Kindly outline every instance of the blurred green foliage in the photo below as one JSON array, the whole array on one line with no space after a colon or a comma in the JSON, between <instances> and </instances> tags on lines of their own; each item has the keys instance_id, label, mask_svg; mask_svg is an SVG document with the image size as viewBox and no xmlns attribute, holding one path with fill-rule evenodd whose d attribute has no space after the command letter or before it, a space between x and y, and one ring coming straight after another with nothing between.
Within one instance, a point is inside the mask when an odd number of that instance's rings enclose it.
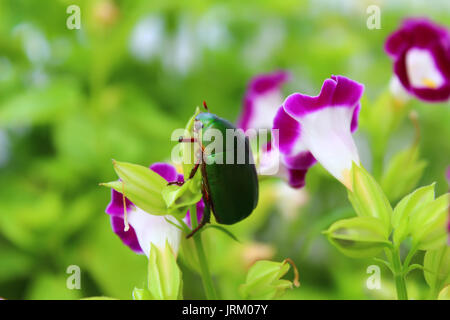
<instances>
[{"instance_id":1,"label":"blurred green foliage","mask_svg":"<svg viewBox=\"0 0 450 320\"><path fill-rule=\"evenodd\" d=\"M382 50L385 38L406 16L425 15L441 24L450 22L449 2L439 1L432 5L426 1L381 1L381 30L368 30L366 7L374 1L271 1L267 0L237 1L104 1L75 1L81 7L81 30L68 30L66 9L74 0L0 0L0 296L10 299L68 299L103 295L130 300L133 287L145 287L147 258L133 254L112 232L104 209L109 200L110 192L97 183L115 179L111 158L145 165L170 159L172 130L182 127L203 99L213 112L232 121L238 118L247 81L256 74L282 68L292 72L294 80L285 87L286 94L297 91L316 95L323 80L333 74L342 74L365 84L366 95L361 117L386 89L392 73L391 62ZM382 268L382 291L365 290L366 268L375 262L371 260L352 260L341 255L320 233L337 220L354 215L341 185L316 165L308 174L306 188L290 199L306 197L305 204L286 208L281 205L283 192L279 183L262 182L260 204L250 218L230 228L243 243L237 243L213 229L205 231L207 253L221 298L238 298L238 287L245 282L246 271L255 259L293 259L298 266L302 286L286 293L287 299L339 299L392 298L395 292L389 273ZM425 185L435 181L438 196L447 189L444 173L450 159L450 109L448 104L428 105L414 100L411 107L417 111L421 132L418 157L428 163L418 184ZM386 152L381 160L386 166L395 154L410 147L414 138L413 125L406 120L399 124L386 144ZM184 298L204 298L199 279L187 257L182 259ZM356 137L363 163L369 170L373 164L367 131L363 124ZM79 264L82 278L82 290L67 290L66 285L66 267ZM424 298L426 284L420 272L407 278L411 298ZM382 113L370 123L384 122ZM409 189L393 197L400 198L413 189Z\"/></svg>"}]
</instances>

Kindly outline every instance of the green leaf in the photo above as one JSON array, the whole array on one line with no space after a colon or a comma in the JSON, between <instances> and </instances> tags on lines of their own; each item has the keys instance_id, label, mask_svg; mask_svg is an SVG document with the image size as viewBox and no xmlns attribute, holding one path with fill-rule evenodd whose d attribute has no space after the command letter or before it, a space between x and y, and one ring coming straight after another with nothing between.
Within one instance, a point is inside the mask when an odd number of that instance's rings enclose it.
<instances>
[{"instance_id":1,"label":"green leaf","mask_svg":"<svg viewBox=\"0 0 450 320\"><path fill-rule=\"evenodd\" d=\"M384 223L388 233L390 232L390 218L392 214L392 208L387 198L378 184L372 176L361 166L353 164L352 171L352 187L353 191L348 190L348 196L358 216L363 217L373 217L378 219Z\"/></svg>"},{"instance_id":2,"label":"green leaf","mask_svg":"<svg viewBox=\"0 0 450 320\"><path fill-rule=\"evenodd\" d=\"M417 145L401 151L393 157L388 166L381 179L381 184L382 188L391 201L396 200L413 189L417 184L421 177L426 166L426 161L418 159L418 154L419 156Z\"/></svg>"},{"instance_id":3,"label":"green leaf","mask_svg":"<svg viewBox=\"0 0 450 320\"><path fill-rule=\"evenodd\" d=\"M440 300L450 300L450 285L447 285L446 287L441 290L439 294L437 299Z\"/></svg>"},{"instance_id":4,"label":"green leaf","mask_svg":"<svg viewBox=\"0 0 450 320\"><path fill-rule=\"evenodd\" d=\"M174 300L182 298L182 277L181 272L177 264L175 256L167 241L165 247L165 248L161 249L151 244L148 267L148 289L152 298L158 300Z\"/></svg>"},{"instance_id":5,"label":"green leaf","mask_svg":"<svg viewBox=\"0 0 450 320\"><path fill-rule=\"evenodd\" d=\"M168 182L159 175L146 167L139 165L123 162L113 161L115 170L121 180L120 181L105 183L101 184L122 193L137 206L148 213L155 215L167 215L167 208L162 193Z\"/></svg>"},{"instance_id":6,"label":"green leaf","mask_svg":"<svg viewBox=\"0 0 450 320\"><path fill-rule=\"evenodd\" d=\"M290 259L287 259L282 262L276 262L265 260L257 261L250 269L247 275L245 283L240 286L239 290L243 299L252 299L256 300L263 299L274 299L279 297L284 294L285 290L294 286L292 285L299 286L298 279L298 274L297 270ZM294 280L292 281L281 279L290 269L290 262L293 265L296 276Z\"/></svg>"},{"instance_id":7,"label":"green leaf","mask_svg":"<svg viewBox=\"0 0 450 320\"><path fill-rule=\"evenodd\" d=\"M72 290L66 287L66 276L62 273L58 274L54 274L46 272L44 273L37 273L27 288L26 299L33 300L53 300L57 299L62 300L76 300L81 298L81 290Z\"/></svg>"},{"instance_id":8,"label":"green leaf","mask_svg":"<svg viewBox=\"0 0 450 320\"><path fill-rule=\"evenodd\" d=\"M430 250L426 252L424 259L424 276L427 283L433 291L438 292L442 288L450 284L450 247L445 245L443 247L437 250Z\"/></svg>"},{"instance_id":9,"label":"green leaf","mask_svg":"<svg viewBox=\"0 0 450 320\"><path fill-rule=\"evenodd\" d=\"M136 288L136 286L133 290L132 294L133 300L153 300L151 295L149 291L145 288L141 289L142 288Z\"/></svg>"},{"instance_id":10,"label":"green leaf","mask_svg":"<svg viewBox=\"0 0 450 320\"><path fill-rule=\"evenodd\" d=\"M79 86L76 82L60 79L44 87L30 88L0 104L0 126L21 126L25 124L42 124L57 121L69 114L81 103Z\"/></svg>"},{"instance_id":11,"label":"green leaf","mask_svg":"<svg viewBox=\"0 0 450 320\"><path fill-rule=\"evenodd\" d=\"M348 256L356 258L373 257L386 247L390 245L388 238L389 234L388 230L382 221L373 217L356 217L354 218L340 220L331 225L329 229L324 232L328 237L329 241L343 253Z\"/></svg>"},{"instance_id":12,"label":"green leaf","mask_svg":"<svg viewBox=\"0 0 450 320\"><path fill-rule=\"evenodd\" d=\"M402 241L409 235L410 231L410 218L415 212L434 200L434 191L435 183L431 184L431 185L419 188L412 193L406 196L398 203L393 212L392 219L392 225L394 229L393 241L398 247Z\"/></svg>"},{"instance_id":13,"label":"green leaf","mask_svg":"<svg viewBox=\"0 0 450 320\"><path fill-rule=\"evenodd\" d=\"M162 192L162 195L168 209L169 214L183 218L190 206L195 204L201 200L202 196L200 188L196 188L196 192L193 192L194 188L190 185L198 182L194 180L187 180L182 186L174 185L169 185L165 187Z\"/></svg>"},{"instance_id":14,"label":"green leaf","mask_svg":"<svg viewBox=\"0 0 450 320\"><path fill-rule=\"evenodd\" d=\"M417 246L418 250L433 250L445 245L447 238L447 221L449 206L449 194L444 194L433 201L428 203L417 210L411 215L411 234L413 241L413 246Z\"/></svg>"},{"instance_id":15,"label":"green leaf","mask_svg":"<svg viewBox=\"0 0 450 320\"><path fill-rule=\"evenodd\" d=\"M419 269L423 270L425 268L422 265L418 264L411 264L413 265L409 265L405 272L405 276L409 274L410 272L414 270Z\"/></svg>"},{"instance_id":16,"label":"green leaf","mask_svg":"<svg viewBox=\"0 0 450 320\"><path fill-rule=\"evenodd\" d=\"M239 239L230 231L224 227L220 225L214 224L208 224L198 231L202 232L206 230L207 229L213 228L218 230L222 232L228 236L235 241L240 243Z\"/></svg>"}]
</instances>

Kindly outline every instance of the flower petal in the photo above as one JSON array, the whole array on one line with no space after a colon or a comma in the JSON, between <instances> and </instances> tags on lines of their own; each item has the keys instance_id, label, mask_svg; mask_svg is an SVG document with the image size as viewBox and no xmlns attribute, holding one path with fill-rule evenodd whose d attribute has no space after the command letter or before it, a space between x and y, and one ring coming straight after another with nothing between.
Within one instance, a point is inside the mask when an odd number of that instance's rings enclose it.
<instances>
[{"instance_id":1,"label":"flower petal","mask_svg":"<svg viewBox=\"0 0 450 320\"><path fill-rule=\"evenodd\" d=\"M349 175L353 162L359 164L359 156L351 134L356 129L358 114L360 106L359 101L364 89L363 85L342 76L334 76L330 79L325 80L320 95L312 97L298 93L290 95L285 101L283 107L286 112L300 123L301 131L300 142L312 155L326 169L350 189Z\"/></svg>"},{"instance_id":2,"label":"flower petal","mask_svg":"<svg viewBox=\"0 0 450 320\"><path fill-rule=\"evenodd\" d=\"M363 92L364 86L352 80L342 76L332 76L331 79L325 80L319 95L314 97L297 93L290 95L285 101L283 105L285 111L294 118L298 120L302 117L325 108L334 107L340 108L341 107L349 108L353 110L359 102Z\"/></svg>"},{"instance_id":3,"label":"flower petal","mask_svg":"<svg viewBox=\"0 0 450 320\"><path fill-rule=\"evenodd\" d=\"M284 71L278 71L268 74L258 75L252 79L247 89L244 99L244 105L243 112L238 122L238 127L247 130L251 128L255 129L266 128L271 128L272 124L272 120L278 108L281 104L283 100L281 89L282 84L289 80L289 74Z\"/></svg>"},{"instance_id":4,"label":"flower petal","mask_svg":"<svg viewBox=\"0 0 450 320\"><path fill-rule=\"evenodd\" d=\"M135 231L133 227L131 225L128 231L124 231L125 226L124 223L124 219L116 216L111 216L111 224L113 232L117 234L124 244L126 245L135 252L139 254L143 254L144 252L142 250L140 245Z\"/></svg>"},{"instance_id":5,"label":"flower petal","mask_svg":"<svg viewBox=\"0 0 450 320\"><path fill-rule=\"evenodd\" d=\"M280 154L279 148L274 147L270 142L268 144L262 147L258 169L258 175L275 175L287 181L290 187L295 188L302 188L305 184L305 176L309 168L316 162L312 154L306 151L301 152L297 155L287 156Z\"/></svg>"},{"instance_id":6,"label":"flower petal","mask_svg":"<svg viewBox=\"0 0 450 320\"><path fill-rule=\"evenodd\" d=\"M291 154L300 152L306 149L304 147L301 143L300 136L301 138L301 130L300 123L285 112L284 108L280 107L278 110L273 122L272 134L274 141L276 147L284 154Z\"/></svg>"},{"instance_id":7,"label":"flower petal","mask_svg":"<svg viewBox=\"0 0 450 320\"><path fill-rule=\"evenodd\" d=\"M111 200L106 209L106 213L111 216L111 223L113 232L117 234L124 244L131 248L135 252L140 254L145 253L148 257L150 250L150 242L159 247L164 248L166 239L175 253L177 253L181 236L181 231L170 223L166 221L166 218L170 220L175 219L170 216L158 216L148 213L137 207L129 200L125 199L129 229L125 232L123 198L123 194L112 189ZM167 181L184 181L183 175L178 174L174 166L164 163L155 163L150 166L150 169L157 173ZM202 218L204 205L202 200L197 204L198 214Z\"/></svg>"},{"instance_id":8,"label":"flower petal","mask_svg":"<svg viewBox=\"0 0 450 320\"><path fill-rule=\"evenodd\" d=\"M303 169L303 170L307 169L312 166L316 163L316 160L312 154L308 151L303 151L295 155L288 156L284 156L283 161L287 168L292 169Z\"/></svg>"},{"instance_id":9,"label":"flower petal","mask_svg":"<svg viewBox=\"0 0 450 320\"><path fill-rule=\"evenodd\" d=\"M111 189L111 200L106 209L105 212L110 215L113 216L123 217L124 213L123 196L123 194L113 189ZM132 209L133 205L134 206L132 202L126 198L125 199L125 200L127 212Z\"/></svg>"},{"instance_id":10,"label":"flower petal","mask_svg":"<svg viewBox=\"0 0 450 320\"><path fill-rule=\"evenodd\" d=\"M196 203L197 219L198 223L199 222L202 220L204 212L205 206L203 199ZM184 219L185 223L191 228L192 227L191 223L190 210L188 210L186 215Z\"/></svg>"},{"instance_id":11,"label":"flower petal","mask_svg":"<svg viewBox=\"0 0 450 320\"><path fill-rule=\"evenodd\" d=\"M137 207L128 214L128 221L130 225L134 230L141 248L144 253L149 256L151 245L151 243L157 247L164 249L166 241L167 240L175 254L177 254L181 238L181 230L169 223L166 219L170 220L176 223L176 220L171 216L160 216L152 215Z\"/></svg>"},{"instance_id":12,"label":"flower petal","mask_svg":"<svg viewBox=\"0 0 450 320\"><path fill-rule=\"evenodd\" d=\"M435 24L428 19L420 18L406 19L401 28L390 35L385 44L385 50L394 59L394 71L404 88L411 94L422 100L432 102L447 101L450 97L450 33L446 28Z\"/></svg>"},{"instance_id":13,"label":"flower petal","mask_svg":"<svg viewBox=\"0 0 450 320\"><path fill-rule=\"evenodd\" d=\"M405 104L410 98L410 96L400 82L397 76L394 75L391 79L389 83L389 89L396 102L401 105Z\"/></svg>"},{"instance_id":14,"label":"flower petal","mask_svg":"<svg viewBox=\"0 0 450 320\"><path fill-rule=\"evenodd\" d=\"M305 186L305 177L307 172L307 168L306 170L299 169L301 170L293 169L288 169L288 182L289 186L295 189L297 189L301 188Z\"/></svg>"},{"instance_id":15,"label":"flower petal","mask_svg":"<svg viewBox=\"0 0 450 320\"><path fill-rule=\"evenodd\" d=\"M167 181L169 182L176 181L180 181L180 182L184 181L183 176L183 175L177 173L175 167L169 164L161 162L157 162L159 163L155 163L150 166L150 169L158 174L162 177Z\"/></svg>"}]
</instances>

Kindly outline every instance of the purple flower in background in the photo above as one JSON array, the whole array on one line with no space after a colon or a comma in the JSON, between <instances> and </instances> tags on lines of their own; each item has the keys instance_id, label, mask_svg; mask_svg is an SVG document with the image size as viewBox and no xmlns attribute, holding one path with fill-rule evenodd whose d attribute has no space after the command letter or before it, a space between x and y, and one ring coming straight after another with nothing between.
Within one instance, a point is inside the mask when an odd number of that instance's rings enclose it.
<instances>
[{"instance_id":1,"label":"purple flower in background","mask_svg":"<svg viewBox=\"0 0 450 320\"><path fill-rule=\"evenodd\" d=\"M280 106L282 105L284 98L281 91L281 86L290 79L289 73L285 71L277 71L267 74L263 74L256 76L250 81L244 100L243 112L237 126L244 130L253 129L268 129L272 128L274 119ZM276 146L275 148L272 142L260 146L257 169L259 175L275 175L286 180L292 188L300 188L304 186L305 182L305 175L309 166L315 163L315 159L309 154L309 159L295 162L295 160L281 154Z\"/></svg>"},{"instance_id":2,"label":"purple flower in background","mask_svg":"<svg viewBox=\"0 0 450 320\"><path fill-rule=\"evenodd\" d=\"M249 129L271 128L273 119L276 113L278 108L282 103L284 98L281 91L281 86L290 79L289 73L282 71L277 71L272 73L255 76L249 83L243 102L243 111L239 120L238 121L237 126L245 131Z\"/></svg>"},{"instance_id":3,"label":"purple flower in background","mask_svg":"<svg viewBox=\"0 0 450 320\"><path fill-rule=\"evenodd\" d=\"M385 45L385 50L394 61L394 72L402 85L409 94L413 95L422 100L430 102L436 102L445 101L450 98L450 34L447 28L440 26L425 18L411 18L405 20L401 27L390 35L387 39Z\"/></svg>"},{"instance_id":4,"label":"purple flower in background","mask_svg":"<svg viewBox=\"0 0 450 320\"><path fill-rule=\"evenodd\" d=\"M279 109L275 118L273 129L279 129L279 150L284 156L284 160L288 168L307 170L316 160L335 177L343 183L347 188L351 189L350 173L353 161L359 165L359 155L351 134L357 129L360 101L364 88L361 84L342 76L333 76L324 81L320 94L314 97L296 93L289 95Z\"/></svg>"},{"instance_id":5,"label":"purple flower in background","mask_svg":"<svg viewBox=\"0 0 450 320\"><path fill-rule=\"evenodd\" d=\"M310 166L314 165L316 161L311 153L307 152L294 156L289 156L281 154L279 149L271 143L267 143L260 152L260 156L258 170L258 174L263 175L272 175L275 173L279 177L287 181L290 187L297 189L304 187L305 183L305 178L307 171Z\"/></svg>"},{"instance_id":6,"label":"purple flower in background","mask_svg":"<svg viewBox=\"0 0 450 320\"><path fill-rule=\"evenodd\" d=\"M135 253L149 255L151 244L163 249L167 240L175 254L177 254L181 238L181 230L176 227L167 221L168 220L176 223L176 220L170 215L163 216L153 215L144 211L125 198L125 204L127 212L127 217L129 229L125 232L124 206L122 193L112 190L112 195L111 200L106 209L106 213L110 215L112 230L117 234L124 244L131 248ZM156 163L150 166L150 170L152 170L168 181L183 181L183 175L177 173L176 169L172 165L164 163ZM202 199L197 204L197 214L200 219L202 217L204 206ZM185 219L190 225L189 215Z\"/></svg>"}]
</instances>

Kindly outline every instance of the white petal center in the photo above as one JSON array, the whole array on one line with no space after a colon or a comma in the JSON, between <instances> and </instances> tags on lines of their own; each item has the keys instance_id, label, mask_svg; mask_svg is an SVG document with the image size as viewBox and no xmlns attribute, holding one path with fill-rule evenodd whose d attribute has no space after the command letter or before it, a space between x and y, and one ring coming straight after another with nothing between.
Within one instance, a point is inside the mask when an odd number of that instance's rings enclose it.
<instances>
[{"instance_id":1,"label":"white petal center","mask_svg":"<svg viewBox=\"0 0 450 320\"><path fill-rule=\"evenodd\" d=\"M273 146L269 151L263 150L263 147L259 152L259 161L257 169L258 174L261 175L274 175L278 173L280 165L280 154L279 149Z\"/></svg>"},{"instance_id":2,"label":"white petal center","mask_svg":"<svg viewBox=\"0 0 450 320\"><path fill-rule=\"evenodd\" d=\"M406 57L406 66L408 78L410 83L412 87L417 88L432 88L432 89L440 87L444 82L444 78L441 73L438 69L435 62L434 58L428 50L416 48L412 48L407 52Z\"/></svg>"},{"instance_id":3,"label":"white petal center","mask_svg":"<svg viewBox=\"0 0 450 320\"><path fill-rule=\"evenodd\" d=\"M278 109L283 103L283 98L281 92L277 89L262 94L254 99L253 104L253 110L249 124L249 128L253 128L257 129L262 128L272 128L274 118L276 114Z\"/></svg>"},{"instance_id":4,"label":"white petal center","mask_svg":"<svg viewBox=\"0 0 450 320\"><path fill-rule=\"evenodd\" d=\"M393 76L390 81L389 84L389 88L392 95L399 103L406 103L410 98L409 94L408 93L404 88L397 76Z\"/></svg>"},{"instance_id":5,"label":"white petal center","mask_svg":"<svg viewBox=\"0 0 450 320\"><path fill-rule=\"evenodd\" d=\"M128 221L135 231L140 245L145 254L149 256L151 246L149 245L152 243L157 247L164 249L166 241L167 240L175 254L177 254L181 238L181 230L167 222L165 218L172 221L175 219L171 216L158 216L150 214L137 207L128 213Z\"/></svg>"},{"instance_id":6,"label":"white petal center","mask_svg":"<svg viewBox=\"0 0 450 320\"><path fill-rule=\"evenodd\" d=\"M347 186L348 173L350 172L353 163L360 164L358 153L350 129L353 112L354 108L342 107L329 107L309 114L300 119L302 130L302 140L304 144L311 152L318 162L335 177Z\"/></svg>"}]
</instances>

